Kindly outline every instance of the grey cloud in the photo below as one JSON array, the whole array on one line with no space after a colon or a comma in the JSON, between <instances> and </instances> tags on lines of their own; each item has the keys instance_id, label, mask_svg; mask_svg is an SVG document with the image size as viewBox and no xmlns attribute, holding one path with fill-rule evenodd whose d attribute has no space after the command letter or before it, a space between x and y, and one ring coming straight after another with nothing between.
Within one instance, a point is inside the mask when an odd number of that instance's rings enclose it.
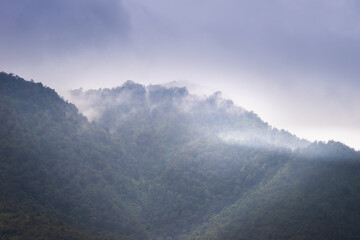
<instances>
[{"instance_id":1,"label":"grey cloud","mask_svg":"<svg viewBox=\"0 0 360 240\"><path fill-rule=\"evenodd\" d=\"M0 39L1 47L9 50L30 52L35 55L40 51L52 52L63 51L74 51L87 47L100 47L105 44L115 40L119 41L124 39L129 34L130 28L127 13L119 0L108 0L104 1L96 0L63 0L59 1L53 0L0 0L0 25L1 35Z\"/></svg>"},{"instance_id":2,"label":"grey cloud","mask_svg":"<svg viewBox=\"0 0 360 240\"><path fill-rule=\"evenodd\" d=\"M231 0L223 1L217 0L197 1L187 0L177 1L155 0L151 1L141 0L124 1L127 7L130 1L132 6L139 5L137 14L132 16L136 39L148 39L149 36L156 41L140 41L136 43L149 59L156 59L164 69L169 66L175 69L176 74L183 74L185 80L194 80L198 83L208 84L210 80L219 88L231 93L233 98L241 99L240 105L251 108L278 126L302 126L307 123L314 126L345 127L355 127L360 125L358 121L360 114L356 107L359 101L360 73L360 2L355 0L344 1L338 0L323 1L319 0L279 0L271 1L263 0L245 1ZM150 63L149 69L155 65Z\"/></svg>"},{"instance_id":3,"label":"grey cloud","mask_svg":"<svg viewBox=\"0 0 360 240\"><path fill-rule=\"evenodd\" d=\"M149 37L148 31L144 31L145 26L164 26L160 28L152 28L151 36L157 36L155 41L151 41L152 46L145 45L149 42L140 42L144 51L156 51L150 54L165 54L164 49L168 48L171 56L183 55L192 56L202 56L220 60L214 64L227 61L237 65L241 64L247 67L273 70L282 67L278 71L283 72L285 67L291 71L328 71L330 76L336 73L341 72L353 77L359 74L360 38L360 28L357 22L360 22L359 5L356 1L340 1L336 0L326 1L312 1L308 0L298 1L287 1L283 0L269 1L262 0L248 1L237 1L233 0L225 1L212 0L206 1L171 1L157 0L151 1L135 0L139 6L146 9L146 14L137 14L134 28L139 30L137 38L142 39ZM182 49L178 53L176 49ZM162 38L158 36L168 36ZM156 46L160 46L157 51Z\"/></svg>"}]
</instances>

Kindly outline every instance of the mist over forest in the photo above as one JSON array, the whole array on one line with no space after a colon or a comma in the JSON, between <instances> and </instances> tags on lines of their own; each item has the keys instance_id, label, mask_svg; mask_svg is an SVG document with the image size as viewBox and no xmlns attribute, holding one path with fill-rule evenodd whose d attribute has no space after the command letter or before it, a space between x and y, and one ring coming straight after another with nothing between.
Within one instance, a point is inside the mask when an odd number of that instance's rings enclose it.
<instances>
[{"instance_id":1,"label":"mist over forest","mask_svg":"<svg viewBox=\"0 0 360 240\"><path fill-rule=\"evenodd\" d=\"M360 240L360 28L360 2L356 0L339 1L303 0L299 1L269 0L246 1L232 0L177 0L0 0L0 240L310 240Z\"/></svg>"},{"instance_id":2,"label":"mist over forest","mask_svg":"<svg viewBox=\"0 0 360 240\"><path fill-rule=\"evenodd\" d=\"M247 111L241 107L235 105L231 100L223 99L221 92L216 92L209 96L201 96L190 94L186 87L168 87L160 85L154 85L144 86L131 81L126 81L122 86L110 89L103 89L83 91L82 89L72 90L69 96L70 101L76 104L81 112L91 121L93 121L108 129L112 133L117 132L121 129L127 129L132 128L131 124L138 120L142 122L136 126L144 124L148 126L154 121L161 122L163 128L182 128L189 132L189 135L216 137L230 143L258 147L274 146L275 147L287 147L293 149L306 146L310 143L304 139L300 139L285 130L279 130L270 126L259 118L255 113Z\"/></svg>"},{"instance_id":3,"label":"mist over forest","mask_svg":"<svg viewBox=\"0 0 360 240\"><path fill-rule=\"evenodd\" d=\"M360 153L340 142L311 142L300 138L285 130L272 127L256 114L224 98L220 92L201 96L190 93L185 87L172 87L168 85L143 85L129 80L118 87L90 90L76 89L71 91L65 100L54 90L38 82L25 80L17 75L0 72L0 239L147 239L151 240L204 239L277 239L360 239Z\"/></svg>"}]
</instances>

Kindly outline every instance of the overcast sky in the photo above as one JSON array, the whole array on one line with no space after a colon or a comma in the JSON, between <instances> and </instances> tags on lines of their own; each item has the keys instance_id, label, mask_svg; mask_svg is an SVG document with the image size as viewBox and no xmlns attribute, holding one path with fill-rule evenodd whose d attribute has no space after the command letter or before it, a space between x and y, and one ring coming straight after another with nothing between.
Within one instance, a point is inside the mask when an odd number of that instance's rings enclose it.
<instances>
[{"instance_id":1,"label":"overcast sky","mask_svg":"<svg viewBox=\"0 0 360 240\"><path fill-rule=\"evenodd\" d=\"M283 128L310 140L338 140L360 150L360 0L250 0L246 1L236 0L91 0L0 0L0 71L12 72L24 78L38 80L62 93L69 89L81 87L86 88L115 87L130 79L143 84L179 81L197 84L196 92L222 91L224 97L233 99L236 104L253 111L270 124L278 128Z\"/></svg>"}]
</instances>

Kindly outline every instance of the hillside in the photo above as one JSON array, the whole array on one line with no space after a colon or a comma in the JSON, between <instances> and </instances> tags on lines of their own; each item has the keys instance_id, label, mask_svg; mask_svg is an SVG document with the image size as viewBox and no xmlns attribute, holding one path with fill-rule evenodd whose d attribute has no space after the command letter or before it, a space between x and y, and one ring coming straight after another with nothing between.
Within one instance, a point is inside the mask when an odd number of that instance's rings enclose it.
<instances>
[{"instance_id":1,"label":"hillside","mask_svg":"<svg viewBox=\"0 0 360 240\"><path fill-rule=\"evenodd\" d=\"M359 185L360 169L359 155L340 143L330 142L329 144L315 143L304 149L298 151L292 155L290 160L284 164L272 178L259 184L234 204L224 209L205 224L194 231L189 239L326 239L359 239L360 206L356 199L360 197Z\"/></svg>"},{"instance_id":2,"label":"hillside","mask_svg":"<svg viewBox=\"0 0 360 240\"><path fill-rule=\"evenodd\" d=\"M254 113L245 110L222 98L220 93L202 97L190 94L186 88L168 88L157 85L145 86L129 81L116 88L84 91L80 89L72 91L70 98L84 115L80 114L75 105L65 101L53 90L38 83L30 82L12 74L0 73L0 169L1 173L0 192L0 236L5 239L232 239L360 239L360 206L358 202L360 195L360 154L340 143L310 143L282 130L271 127Z\"/></svg>"},{"instance_id":3,"label":"hillside","mask_svg":"<svg viewBox=\"0 0 360 240\"><path fill-rule=\"evenodd\" d=\"M0 218L0 232L3 239L68 239L89 239L107 236L111 238L139 238L145 234L137 220L130 205L133 205L132 196L136 188L130 179L123 174L122 162L127 160L118 143L105 131L87 122L86 118L79 114L75 106L63 101L54 90L45 87L40 83L28 82L16 76L0 73L0 120L1 124L0 141L1 200L2 214Z\"/></svg>"}]
</instances>

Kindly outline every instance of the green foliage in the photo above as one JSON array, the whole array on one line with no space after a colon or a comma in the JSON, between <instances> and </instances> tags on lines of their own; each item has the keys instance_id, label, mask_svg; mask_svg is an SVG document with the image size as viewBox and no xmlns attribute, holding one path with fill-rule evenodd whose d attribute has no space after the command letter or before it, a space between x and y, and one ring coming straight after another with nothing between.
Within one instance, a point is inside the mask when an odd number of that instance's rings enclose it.
<instances>
[{"instance_id":1,"label":"green foliage","mask_svg":"<svg viewBox=\"0 0 360 240\"><path fill-rule=\"evenodd\" d=\"M295 155L287 164L283 166L271 180L260 184L245 196L229 207L192 233L190 239L358 239L360 235L359 220L359 213L360 209L356 199L360 197L359 185L360 171L360 164L359 159L343 159L339 161L319 161L319 159L305 159L300 155Z\"/></svg>"},{"instance_id":2,"label":"green foliage","mask_svg":"<svg viewBox=\"0 0 360 240\"><path fill-rule=\"evenodd\" d=\"M118 88L75 92L77 98L92 102L90 107L84 107L83 111L96 112L91 124L73 105L62 100L55 91L39 83L29 82L10 74L0 72L0 239L236 239L360 239L360 208L358 202L360 195L360 154L337 142L309 144L286 132L271 128L256 115L236 106L230 101L221 99L218 93L204 99L196 99L183 88L145 87L130 81ZM227 141L221 134L246 136L245 140ZM295 147L308 146L297 150L290 150Z\"/></svg>"},{"instance_id":3,"label":"green foliage","mask_svg":"<svg viewBox=\"0 0 360 240\"><path fill-rule=\"evenodd\" d=\"M6 202L10 199L18 205L30 210L30 214L44 211L44 216L60 220L80 231L93 236L108 236L108 239L117 238L139 238L146 235L135 214L128 205L135 192L131 179L121 173L126 170L122 168L122 163L125 159L119 145L112 138L107 132L87 122L85 118L77 112L75 106L64 102L54 91L39 84L27 82L20 78L1 73L0 84L1 93L0 104L0 121L5 125L1 133L0 146L1 200ZM56 223L52 223L53 227L57 228Z\"/></svg>"},{"instance_id":4,"label":"green foliage","mask_svg":"<svg viewBox=\"0 0 360 240\"><path fill-rule=\"evenodd\" d=\"M96 240L97 238L82 232L58 219L50 218L42 213L31 211L29 209L25 209L23 205L15 205L11 203L0 202L0 233L1 239L7 240L24 239L53 239L76 240Z\"/></svg>"}]
</instances>

